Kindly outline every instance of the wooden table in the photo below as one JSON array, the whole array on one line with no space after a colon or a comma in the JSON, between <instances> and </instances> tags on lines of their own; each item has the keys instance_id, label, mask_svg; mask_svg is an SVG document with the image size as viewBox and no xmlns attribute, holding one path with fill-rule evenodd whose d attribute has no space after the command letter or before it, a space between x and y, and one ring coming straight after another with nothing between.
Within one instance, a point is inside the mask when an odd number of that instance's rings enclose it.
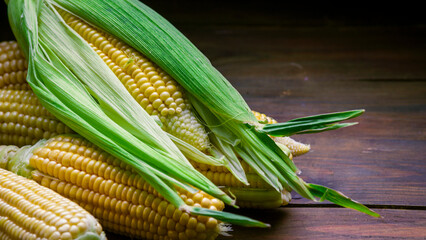
<instances>
[{"instance_id":1,"label":"wooden table","mask_svg":"<svg viewBox=\"0 0 426 240\"><path fill-rule=\"evenodd\" d=\"M296 163L302 171L302 176L306 181L325 185L338 190L370 207L383 216L379 220L355 211L341 208L327 202L315 203L301 198L295 193L290 205L275 210L254 210L234 211L269 223L273 226L269 229L234 227L233 238L219 237L221 239L426 239L426 161L425 157L426 141L426 27L411 25L372 26L364 24L342 25L312 24L293 26L287 21L282 25L256 24L254 19L248 24L242 24L236 20L231 24L219 22L211 23L212 18L195 15L201 21L196 23L177 14L175 9L169 16L179 24L179 28L211 59L213 65L217 67L242 94L252 108L264 112L281 121L303 116L329 112L363 108L367 112L357 119L359 125L344 129L311 135L298 135L295 139L311 144L312 150L308 154L295 158ZM230 10L224 12L224 18L229 17Z\"/></svg>"},{"instance_id":2,"label":"wooden table","mask_svg":"<svg viewBox=\"0 0 426 240\"><path fill-rule=\"evenodd\" d=\"M269 24L275 17L252 19L244 24L236 20L229 23L231 9L221 16L223 21L210 22L214 17L212 12L203 17L203 13L195 13L202 21L195 23L188 17L176 16L177 10L167 16L179 24L179 28L210 58L212 62L242 94L252 108L264 112L280 121L308 115L362 108L367 112L357 119L359 125L344 129L312 135L300 135L293 138L311 144L312 152L294 159L302 172L302 178L309 182L321 184L336 189L365 204L383 216L378 219L328 203L315 203L301 198L295 193L290 205L277 209L269 210L231 211L250 216L271 224L271 229L262 229L234 227L233 238L218 237L221 239L426 239L426 233L426 143L426 26L413 24L377 26L362 24L346 25L321 19L321 23L315 24L315 18L303 21L310 23L292 25L290 20L281 20L276 24ZM109 239L127 239L120 236L108 233Z\"/></svg>"}]
</instances>

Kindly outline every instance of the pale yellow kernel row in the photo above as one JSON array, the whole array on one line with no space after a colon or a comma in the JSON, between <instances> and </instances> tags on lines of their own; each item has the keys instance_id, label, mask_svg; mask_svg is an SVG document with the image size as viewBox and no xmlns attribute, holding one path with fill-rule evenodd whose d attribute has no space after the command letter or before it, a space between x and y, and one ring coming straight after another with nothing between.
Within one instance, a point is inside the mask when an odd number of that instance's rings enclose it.
<instances>
[{"instance_id":1,"label":"pale yellow kernel row","mask_svg":"<svg viewBox=\"0 0 426 240\"><path fill-rule=\"evenodd\" d=\"M15 59L8 61L0 62L0 75L5 75L3 74L9 73L21 71L25 71L27 68L27 61L23 58L21 59Z\"/></svg>"},{"instance_id":2,"label":"pale yellow kernel row","mask_svg":"<svg viewBox=\"0 0 426 240\"><path fill-rule=\"evenodd\" d=\"M16 41L2 41L4 42L0 42L0 63L7 62L5 61L10 61L16 59L24 59L24 57Z\"/></svg>"},{"instance_id":3,"label":"pale yellow kernel row","mask_svg":"<svg viewBox=\"0 0 426 240\"><path fill-rule=\"evenodd\" d=\"M7 145L11 144L21 146L28 144L33 144L44 137L46 139L61 134L68 133L72 133L71 129L57 119L41 105L38 99L31 91L19 90L0 90L0 130L2 134L0 138L0 144Z\"/></svg>"},{"instance_id":4,"label":"pale yellow kernel row","mask_svg":"<svg viewBox=\"0 0 426 240\"><path fill-rule=\"evenodd\" d=\"M20 134L10 134L2 133L0 136L0 144L3 145L14 145L18 146L33 145L37 142L39 141L39 139L35 139L29 136L23 136Z\"/></svg>"}]
</instances>

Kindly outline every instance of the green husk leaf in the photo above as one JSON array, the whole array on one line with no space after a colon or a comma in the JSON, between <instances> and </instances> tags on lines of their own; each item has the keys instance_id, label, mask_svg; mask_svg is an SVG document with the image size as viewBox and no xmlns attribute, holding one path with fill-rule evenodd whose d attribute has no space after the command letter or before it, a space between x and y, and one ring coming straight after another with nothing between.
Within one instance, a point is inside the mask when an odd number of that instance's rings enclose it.
<instances>
[{"instance_id":1,"label":"green husk leaf","mask_svg":"<svg viewBox=\"0 0 426 240\"><path fill-rule=\"evenodd\" d=\"M209 135L211 141L217 149L219 149L221 153L225 155L227 160L225 164L225 166L238 180L244 184L248 185L249 184L244 170L242 166L231 145L223 141L222 141L213 134Z\"/></svg>"},{"instance_id":2,"label":"green husk leaf","mask_svg":"<svg viewBox=\"0 0 426 240\"><path fill-rule=\"evenodd\" d=\"M364 113L364 110L352 110L350 111L339 112L316 115L300 118L294 119L286 122L273 124L267 124L262 127L259 131L275 137L289 136L295 134L314 133L337 129L354 125L355 123L350 123L334 124L337 122L344 121L349 119L354 118Z\"/></svg>"},{"instance_id":3,"label":"green husk leaf","mask_svg":"<svg viewBox=\"0 0 426 240\"><path fill-rule=\"evenodd\" d=\"M338 112L328 113L309 116L293 119L286 122L291 122L293 123L298 122L311 121L318 120L316 121L321 121L325 123L330 123L342 121L357 117L364 113L366 111L363 109L356 109L358 110L353 110Z\"/></svg>"},{"instance_id":4,"label":"green husk leaf","mask_svg":"<svg viewBox=\"0 0 426 240\"><path fill-rule=\"evenodd\" d=\"M9 158L8 162L7 167L6 169L17 174L26 178L31 178L31 171L34 169L30 166L29 162L34 150L44 145L46 141L46 140L42 139L35 144L33 145L29 145L19 148L13 156Z\"/></svg>"},{"instance_id":5,"label":"green husk leaf","mask_svg":"<svg viewBox=\"0 0 426 240\"><path fill-rule=\"evenodd\" d=\"M189 207L189 211L194 214L197 215L212 217L223 222L242 226L247 227L260 227L265 228L270 227L270 225L247 217L227 212L221 212L213 210L203 208L195 207Z\"/></svg>"},{"instance_id":6,"label":"green husk leaf","mask_svg":"<svg viewBox=\"0 0 426 240\"><path fill-rule=\"evenodd\" d=\"M270 185L277 191L281 191L282 189L282 185L278 179L276 173L272 172L274 169L272 171L267 168L258 161L257 157L252 155L253 154L247 152L247 150L242 147L238 146L237 145L234 149L245 161L264 181Z\"/></svg>"},{"instance_id":7,"label":"green husk leaf","mask_svg":"<svg viewBox=\"0 0 426 240\"><path fill-rule=\"evenodd\" d=\"M170 134L167 134L169 137L176 145L179 149L185 156L186 157L199 163L201 163L216 166L225 166L226 162L226 160L224 156L219 157L215 157L207 155L202 152L190 144Z\"/></svg>"},{"instance_id":8,"label":"green husk leaf","mask_svg":"<svg viewBox=\"0 0 426 240\"><path fill-rule=\"evenodd\" d=\"M248 145L243 145L246 151L252 155L258 155L258 164L261 164L273 171L280 180L281 184L287 184L296 191L302 196L311 200L315 200L313 196L305 186L303 179L299 178L296 173L295 169L292 169L290 165L288 165L289 160L287 156L282 151L271 139L265 142L265 139L259 138L261 134L266 135L263 133L258 133L251 125L247 124L240 124L238 125L234 124L230 129L233 131L237 131L241 134L239 136L244 139L244 144ZM281 154L278 154L277 151L281 151Z\"/></svg>"},{"instance_id":9,"label":"green husk leaf","mask_svg":"<svg viewBox=\"0 0 426 240\"><path fill-rule=\"evenodd\" d=\"M226 122L221 122L219 118L205 106L202 102L195 98L191 95L187 95L191 103L203 122L203 124L207 126L209 130L213 132L216 137L222 141L231 145L234 146L238 145L241 141L238 136L233 133L233 132L226 129Z\"/></svg>"},{"instance_id":10,"label":"green husk leaf","mask_svg":"<svg viewBox=\"0 0 426 240\"><path fill-rule=\"evenodd\" d=\"M19 149L19 147L12 145L1 145L0 148L0 168L4 169L8 169L8 165L10 157L14 155Z\"/></svg>"},{"instance_id":11,"label":"green husk leaf","mask_svg":"<svg viewBox=\"0 0 426 240\"><path fill-rule=\"evenodd\" d=\"M278 147L289 157L291 154L291 150L285 145L281 143L277 142L275 142Z\"/></svg>"},{"instance_id":12,"label":"green husk leaf","mask_svg":"<svg viewBox=\"0 0 426 240\"><path fill-rule=\"evenodd\" d=\"M321 198L320 201L322 201L327 200L336 204L340 206L353 209L364 213L374 217L379 217L381 216L377 213L368 208L362 204L355 201L346 196L342 193L338 191L319 185L315 184L308 183L307 186L311 191L314 195Z\"/></svg>"},{"instance_id":13,"label":"green husk leaf","mask_svg":"<svg viewBox=\"0 0 426 240\"><path fill-rule=\"evenodd\" d=\"M314 129L306 130L301 131L294 134L306 134L317 133L326 131L335 130L346 127L352 126L358 124L357 122L352 122L350 123L343 123L324 125L323 127L319 126L315 127Z\"/></svg>"},{"instance_id":14,"label":"green husk leaf","mask_svg":"<svg viewBox=\"0 0 426 240\"><path fill-rule=\"evenodd\" d=\"M210 140L214 145L216 150L219 150L221 154L225 155L224 163L225 167L240 181L245 184L248 184L244 170L241 165L240 161L235 154L232 148L240 143L240 141L236 135L221 126L221 123L217 117L206 108L205 109L204 105L191 95L189 95L189 98L194 107L197 111L198 116L206 122L202 122L215 134L210 134Z\"/></svg>"},{"instance_id":15,"label":"green husk leaf","mask_svg":"<svg viewBox=\"0 0 426 240\"><path fill-rule=\"evenodd\" d=\"M290 167L290 169L296 173L300 173L300 171L294 163L288 156L267 134L260 132L256 131L255 128L247 124L251 130L251 132L255 134L259 139L271 149L279 156L280 156L283 161L284 159L285 164Z\"/></svg>"},{"instance_id":16,"label":"green husk leaf","mask_svg":"<svg viewBox=\"0 0 426 240\"><path fill-rule=\"evenodd\" d=\"M80 236L77 237L76 240L105 240L106 238L105 234L103 231L101 235L96 234L98 233L90 232L86 232Z\"/></svg>"}]
</instances>

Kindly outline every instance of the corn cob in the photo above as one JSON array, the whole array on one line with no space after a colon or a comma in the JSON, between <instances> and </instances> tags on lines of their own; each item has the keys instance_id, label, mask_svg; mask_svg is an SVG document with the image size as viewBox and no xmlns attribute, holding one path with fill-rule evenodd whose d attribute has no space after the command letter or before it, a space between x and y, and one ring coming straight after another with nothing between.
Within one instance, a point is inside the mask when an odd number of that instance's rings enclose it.
<instances>
[{"instance_id":1,"label":"corn cob","mask_svg":"<svg viewBox=\"0 0 426 240\"><path fill-rule=\"evenodd\" d=\"M97 222L93 216L73 202L63 197L51 190L40 185L33 181L17 175L4 169L0 169L0 239L60 239L64 240L69 239L105 239L105 234L103 233L101 225Z\"/></svg>"},{"instance_id":2,"label":"corn cob","mask_svg":"<svg viewBox=\"0 0 426 240\"><path fill-rule=\"evenodd\" d=\"M0 89L0 145L13 145L22 146L30 144L35 144L38 140L43 138L47 139L56 135L66 133L70 133L73 131L58 120L43 107L39 102L37 98L31 90L6 90Z\"/></svg>"},{"instance_id":3,"label":"corn cob","mask_svg":"<svg viewBox=\"0 0 426 240\"><path fill-rule=\"evenodd\" d=\"M0 43L0 88L2 89L21 90L25 90L29 89L29 85L26 83L27 67L27 62L25 58L19 48L17 43L14 41L5 41Z\"/></svg>"},{"instance_id":4,"label":"corn cob","mask_svg":"<svg viewBox=\"0 0 426 240\"><path fill-rule=\"evenodd\" d=\"M204 128L198 121L194 114L191 110L191 106L185 97L183 90L170 76L148 59L126 44L114 37L92 26L64 11L59 11L65 22L90 44L93 49L102 59L120 80L138 103L151 115L158 115L163 125L162 128L167 132L194 146L201 151L205 151L209 146L209 142L207 134Z\"/></svg>"},{"instance_id":5,"label":"corn cob","mask_svg":"<svg viewBox=\"0 0 426 240\"><path fill-rule=\"evenodd\" d=\"M42 185L53 190L77 203L97 218L106 230L133 237L152 239L214 239L222 231L219 223L215 218L200 216L194 216L178 209L168 202L129 166L119 161L82 138L70 136L58 136L40 144L24 159L16 159L20 151L25 151L26 147L21 150L12 147L6 148L0 154L0 166L8 168L16 172L26 175ZM178 191L183 200L190 206L201 207L221 211L224 207L223 202L202 192L192 193L179 188ZM27 168L31 171L25 171L19 162L28 162ZM15 158L15 164L8 160ZM18 169L14 165L19 165Z\"/></svg>"}]
</instances>

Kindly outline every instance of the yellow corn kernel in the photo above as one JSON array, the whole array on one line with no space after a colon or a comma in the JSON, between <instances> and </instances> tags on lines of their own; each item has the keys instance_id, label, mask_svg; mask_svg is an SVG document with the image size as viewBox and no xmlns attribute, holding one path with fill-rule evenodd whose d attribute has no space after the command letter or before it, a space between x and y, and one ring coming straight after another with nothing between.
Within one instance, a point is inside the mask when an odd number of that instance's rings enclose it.
<instances>
[{"instance_id":1,"label":"yellow corn kernel","mask_svg":"<svg viewBox=\"0 0 426 240\"><path fill-rule=\"evenodd\" d=\"M21 146L36 143L39 139L48 138L59 134L70 133L73 131L58 120L41 105L35 95L32 91L18 90L0 90L0 129L2 134L0 137L0 144L6 145L8 144Z\"/></svg>"},{"instance_id":2,"label":"yellow corn kernel","mask_svg":"<svg viewBox=\"0 0 426 240\"><path fill-rule=\"evenodd\" d=\"M73 202L63 197L51 190L40 185L33 181L17 175L4 169L0 169L0 239L75 239L86 236L92 235L94 239L105 239L105 236L99 223L87 212L82 208Z\"/></svg>"},{"instance_id":3,"label":"yellow corn kernel","mask_svg":"<svg viewBox=\"0 0 426 240\"><path fill-rule=\"evenodd\" d=\"M26 82L27 68L27 62L15 41L5 41L0 43L0 89L19 90L30 90L29 86Z\"/></svg>"}]
</instances>

